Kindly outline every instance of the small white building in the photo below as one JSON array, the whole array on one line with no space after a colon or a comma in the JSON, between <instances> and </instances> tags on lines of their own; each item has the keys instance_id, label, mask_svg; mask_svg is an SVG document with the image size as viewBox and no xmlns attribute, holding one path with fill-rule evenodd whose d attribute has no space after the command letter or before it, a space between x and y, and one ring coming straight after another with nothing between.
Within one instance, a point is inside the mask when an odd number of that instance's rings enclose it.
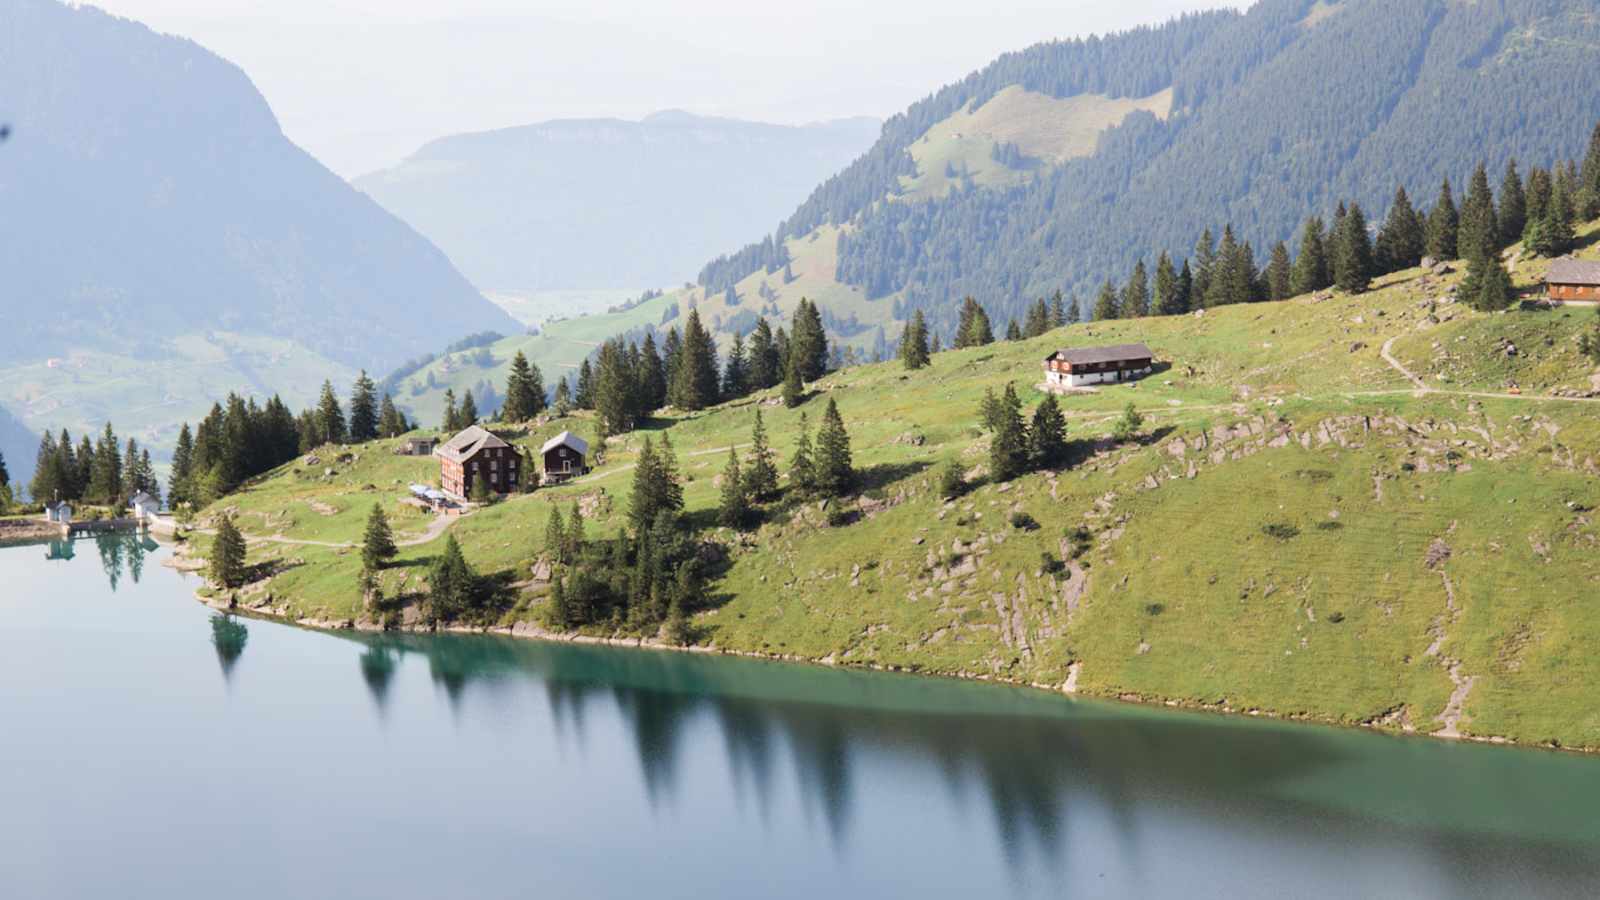
<instances>
[{"instance_id":1,"label":"small white building","mask_svg":"<svg viewBox=\"0 0 1600 900\"><path fill-rule=\"evenodd\" d=\"M1044 364L1046 386L1054 387L1082 387L1105 383L1117 383L1136 380L1153 372L1153 354L1146 345L1140 343L1123 345L1058 350L1045 359Z\"/></svg>"},{"instance_id":2,"label":"small white building","mask_svg":"<svg viewBox=\"0 0 1600 900\"><path fill-rule=\"evenodd\" d=\"M160 515L161 501L148 493L141 491L129 500L129 509L133 517L138 520L148 522Z\"/></svg>"},{"instance_id":3,"label":"small white building","mask_svg":"<svg viewBox=\"0 0 1600 900\"><path fill-rule=\"evenodd\" d=\"M67 501L55 501L46 505L45 509L46 521L63 525L71 525L73 509Z\"/></svg>"}]
</instances>

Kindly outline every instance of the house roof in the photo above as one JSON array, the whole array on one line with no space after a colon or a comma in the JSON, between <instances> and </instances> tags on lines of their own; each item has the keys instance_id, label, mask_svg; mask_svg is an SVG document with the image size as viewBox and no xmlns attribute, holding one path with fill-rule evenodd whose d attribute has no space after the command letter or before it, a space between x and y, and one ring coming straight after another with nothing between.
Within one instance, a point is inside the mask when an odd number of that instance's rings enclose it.
<instances>
[{"instance_id":1,"label":"house roof","mask_svg":"<svg viewBox=\"0 0 1600 900\"><path fill-rule=\"evenodd\" d=\"M159 506L160 501L146 492L141 491L130 498L129 505L154 505Z\"/></svg>"},{"instance_id":2,"label":"house roof","mask_svg":"<svg viewBox=\"0 0 1600 900\"><path fill-rule=\"evenodd\" d=\"M48 510L56 510L62 508L70 508L70 503L66 501L53 501L48 503L47 503L45 508Z\"/></svg>"},{"instance_id":3,"label":"house roof","mask_svg":"<svg viewBox=\"0 0 1600 900\"><path fill-rule=\"evenodd\" d=\"M1552 262L1545 279L1546 283L1586 285L1600 285L1600 261L1587 261L1568 258L1562 258Z\"/></svg>"},{"instance_id":4,"label":"house roof","mask_svg":"<svg viewBox=\"0 0 1600 900\"><path fill-rule=\"evenodd\" d=\"M510 445L481 426L472 425L438 447L434 452L438 455L456 462L465 461L484 449L497 448L509 448Z\"/></svg>"},{"instance_id":5,"label":"house roof","mask_svg":"<svg viewBox=\"0 0 1600 900\"><path fill-rule=\"evenodd\" d=\"M1149 348L1143 343L1056 350L1048 359L1060 359L1072 365L1076 365L1152 359L1153 355Z\"/></svg>"},{"instance_id":6,"label":"house roof","mask_svg":"<svg viewBox=\"0 0 1600 900\"><path fill-rule=\"evenodd\" d=\"M564 431L544 443L541 449L541 454L547 453L551 450L563 445L575 450L580 454L586 455L589 448L587 442L569 431Z\"/></svg>"}]
</instances>

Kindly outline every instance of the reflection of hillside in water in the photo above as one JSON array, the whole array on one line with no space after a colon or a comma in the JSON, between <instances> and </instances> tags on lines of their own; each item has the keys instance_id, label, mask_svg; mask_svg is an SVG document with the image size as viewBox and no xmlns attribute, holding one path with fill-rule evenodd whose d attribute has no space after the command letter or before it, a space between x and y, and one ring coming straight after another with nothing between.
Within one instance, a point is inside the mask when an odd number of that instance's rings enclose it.
<instances>
[{"instance_id":1,"label":"reflection of hillside in water","mask_svg":"<svg viewBox=\"0 0 1600 900\"><path fill-rule=\"evenodd\" d=\"M1110 828L1125 855L1148 852L1139 839L1139 818L1157 809L1229 829L1266 830L1306 844L1375 840L1388 830L1437 849L1441 871L1456 873L1470 887L1474 870L1491 865L1499 834L1545 834L1555 864L1594 868L1594 858L1555 846L1558 840L1600 841L1595 824L1577 813L1567 793L1579 788L1600 799L1600 766L1575 758L1589 779L1557 788L1573 813L1537 822L1506 821L1502 808L1538 808L1531 804L1437 803L1437 796L1488 791L1500 779L1497 751L1320 728L1071 702L1046 694L986 685L696 656L503 639L339 633L365 646L359 669L380 712L388 705L393 676L406 656L421 656L457 714L468 690L492 696L525 679L541 679L554 723L582 743L585 719L614 710L628 728L652 805L673 804L684 736L694 729L715 728L727 752L728 776L738 797L751 796L762 819L774 805L786 756L802 801L821 817L836 847L847 840L858 795L872 795L863 774L916 769L936 773L954 807L979 797L994 821L1002 853L1015 865L1031 857L1048 867L1058 864L1080 818L1085 828ZM1541 784L1502 784L1504 791L1553 789ZM1442 756L1464 750L1477 755L1467 760ZM1418 790L1428 792L1428 802L1413 802Z\"/></svg>"}]
</instances>

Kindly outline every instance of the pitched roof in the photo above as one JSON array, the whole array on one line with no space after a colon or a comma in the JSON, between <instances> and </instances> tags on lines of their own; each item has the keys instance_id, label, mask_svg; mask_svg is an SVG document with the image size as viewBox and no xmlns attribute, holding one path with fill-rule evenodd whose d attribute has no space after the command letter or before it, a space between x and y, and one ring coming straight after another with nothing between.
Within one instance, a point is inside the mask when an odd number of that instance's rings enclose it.
<instances>
[{"instance_id":1,"label":"pitched roof","mask_svg":"<svg viewBox=\"0 0 1600 900\"><path fill-rule=\"evenodd\" d=\"M58 501L60 500L47 503L45 508L48 510L56 510L65 507L70 509L70 503L67 501Z\"/></svg>"},{"instance_id":2,"label":"pitched roof","mask_svg":"<svg viewBox=\"0 0 1600 900\"><path fill-rule=\"evenodd\" d=\"M1600 285L1600 261L1586 261L1567 258L1562 258L1552 262L1545 279L1546 283L1590 285Z\"/></svg>"},{"instance_id":3,"label":"pitched roof","mask_svg":"<svg viewBox=\"0 0 1600 900\"><path fill-rule=\"evenodd\" d=\"M141 491L129 499L129 505L155 505L159 506L159 500L152 496L147 492Z\"/></svg>"},{"instance_id":4,"label":"pitched roof","mask_svg":"<svg viewBox=\"0 0 1600 900\"><path fill-rule=\"evenodd\" d=\"M1050 358L1062 360L1072 365L1079 365L1125 361L1153 359L1153 354L1144 343L1098 347L1092 347L1057 350Z\"/></svg>"},{"instance_id":5,"label":"pitched roof","mask_svg":"<svg viewBox=\"0 0 1600 900\"><path fill-rule=\"evenodd\" d=\"M461 462L473 456L482 450L493 448L509 448L510 445L481 426L472 425L435 449L436 454L456 462Z\"/></svg>"},{"instance_id":6,"label":"pitched roof","mask_svg":"<svg viewBox=\"0 0 1600 900\"><path fill-rule=\"evenodd\" d=\"M589 448L587 442L569 431L564 431L544 443L541 449L541 454L546 453L555 448L564 445L575 450L580 454L586 455Z\"/></svg>"}]
</instances>

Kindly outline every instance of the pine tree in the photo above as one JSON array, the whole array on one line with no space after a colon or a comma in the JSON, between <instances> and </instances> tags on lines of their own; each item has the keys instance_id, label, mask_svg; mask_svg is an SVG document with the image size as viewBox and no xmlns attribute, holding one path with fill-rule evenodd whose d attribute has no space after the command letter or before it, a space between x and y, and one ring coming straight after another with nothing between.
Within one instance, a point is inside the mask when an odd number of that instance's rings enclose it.
<instances>
[{"instance_id":1,"label":"pine tree","mask_svg":"<svg viewBox=\"0 0 1600 900\"><path fill-rule=\"evenodd\" d=\"M1066 421L1054 394L1046 394L1045 398L1035 410L1028 433L1029 458L1034 466L1049 468L1057 466L1065 459L1067 446L1066 441Z\"/></svg>"},{"instance_id":2,"label":"pine tree","mask_svg":"<svg viewBox=\"0 0 1600 900\"><path fill-rule=\"evenodd\" d=\"M1498 215L1499 234L1498 239L1500 248L1507 247L1521 240L1527 221L1527 200L1521 176L1518 171L1516 159L1508 162L1499 192L1500 204Z\"/></svg>"},{"instance_id":3,"label":"pine tree","mask_svg":"<svg viewBox=\"0 0 1600 900\"><path fill-rule=\"evenodd\" d=\"M1209 293L1213 274L1217 259L1216 241L1210 228L1206 228L1197 243L1192 256L1193 266L1192 273L1193 281L1190 299L1190 308L1198 308L1204 305L1204 299ZM1096 319L1102 318L1097 314Z\"/></svg>"},{"instance_id":4,"label":"pine tree","mask_svg":"<svg viewBox=\"0 0 1600 900\"><path fill-rule=\"evenodd\" d=\"M721 393L724 398L734 399L746 396L750 391L747 356L743 336L736 332L733 337L724 368Z\"/></svg>"},{"instance_id":5,"label":"pine tree","mask_svg":"<svg viewBox=\"0 0 1600 900\"><path fill-rule=\"evenodd\" d=\"M29 485L29 492L36 502L49 503L63 498L63 475L61 471L55 438L50 432L46 431L41 437L37 451L34 474Z\"/></svg>"},{"instance_id":6,"label":"pine tree","mask_svg":"<svg viewBox=\"0 0 1600 900\"><path fill-rule=\"evenodd\" d=\"M223 514L219 519L209 561L209 578L216 586L227 589L237 588L244 583L245 573L246 543L236 526L231 514Z\"/></svg>"},{"instance_id":7,"label":"pine tree","mask_svg":"<svg viewBox=\"0 0 1600 900\"><path fill-rule=\"evenodd\" d=\"M441 425L441 429L448 434L452 434L461 430L461 420L456 398L453 389L447 388L444 398L445 404Z\"/></svg>"},{"instance_id":8,"label":"pine tree","mask_svg":"<svg viewBox=\"0 0 1600 900\"><path fill-rule=\"evenodd\" d=\"M555 393L554 404L556 417L565 417L571 414L573 406L572 396L567 377L563 375L558 382Z\"/></svg>"},{"instance_id":9,"label":"pine tree","mask_svg":"<svg viewBox=\"0 0 1600 900\"><path fill-rule=\"evenodd\" d=\"M1443 183L1439 197L1430 211L1426 221L1426 254L1437 260L1457 260L1459 217L1453 198L1450 182L1447 177Z\"/></svg>"},{"instance_id":10,"label":"pine tree","mask_svg":"<svg viewBox=\"0 0 1600 900\"><path fill-rule=\"evenodd\" d=\"M821 378L827 372L828 344L819 311L814 303L802 298L794 315L790 355L798 357L800 378L808 382Z\"/></svg>"},{"instance_id":11,"label":"pine tree","mask_svg":"<svg viewBox=\"0 0 1600 900\"><path fill-rule=\"evenodd\" d=\"M355 443L361 443L376 439L379 435L379 416L377 408L376 385L363 369L353 386L350 404L349 431L350 440Z\"/></svg>"},{"instance_id":12,"label":"pine tree","mask_svg":"<svg viewBox=\"0 0 1600 900\"><path fill-rule=\"evenodd\" d=\"M793 408L798 406L805 400L805 392L796 358L792 354L786 368L782 388L782 400L786 408Z\"/></svg>"},{"instance_id":13,"label":"pine tree","mask_svg":"<svg viewBox=\"0 0 1600 900\"><path fill-rule=\"evenodd\" d=\"M1143 424L1144 418L1136 409L1133 403L1129 402L1125 407L1123 415L1113 427L1113 439L1119 442L1127 442L1136 436Z\"/></svg>"},{"instance_id":14,"label":"pine tree","mask_svg":"<svg viewBox=\"0 0 1600 900\"><path fill-rule=\"evenodd\" d=\"M668 389L668 401L676 408L687 411L701 410L717 402L718 386L717 364L714 343L702 324L697 310L691 310L685 324L679 360L670 373L672 379Z\"/></svg>"},{"instance_id":15,"label":"pine tree","mask_svg":"<svg viewBox=\"0 0 1600 900\"><path fill-rule=\"evenodd\" d=\"M1093 309L1093 318L1097 321L1113 320L1120 317L1120 307L1117 290L1113 282L1107 279L1102 286Z\"/></svg>"},{"instance_id":16,"label":"pine tree","mask_svg":"<svg viewBox=\"0 0 1600 900\"><path fill-rule=\"evenodd\" d=\"M1461 208L1458 232L1458 252L1462 258L1470 260L1477 256L1496 253L1499 249L1499 229L1493 197L1485 166L1480 162L1472 175L1467 196Z\"/></svg>"},{"instance_id":17,"label":"pine tree","mask_svg":"<svg viewBox=\"0 0 1600 900\"><path fill-rule=\"evenodd\" d=\"M1514 285L1498 253L1493 251L1480 252L1468 262L1467 273L1460 288L1463 298L1472 308L1484 312L1500 311L1509 307L1514 297Z\"/></svg>"},{"instance_id":18,"label":"pine tree","mask_svg":"<svg viewBox=\"0 0 1600 900\"><path fill-rule=\"evenodd\" d=\"M918 309L914 311L901 336L899 348L899 357L906 369L915 370L925 367L931 362L926 323L922 310Z\"/></svg>"},{"instance_id":19,"label":"pine tree","mask_svg":"<svg viewBox=\"0 0 1600 900\"><path fill-rule=\"evenodd\" d=\"M817 432L815 468L815 484L818 492L827 497L842 497L852 489L856 480L848 435L834 400L830 397Z\"/></svg>"},{"instance_id":20,"label":"pine tree","mask_svg":"<svg viewBox=\"0 0 1600 900\"><path fill-rule=\"evenodd\" d=\"M98 503L109 504L116 502L122 494L122 464L119 441L108 421L101 436L94 447L91 479L85 499Z\"/></svg>"},{"instance_id":21,"label":"pine tree","mask_svg":"<svg viewBox=\"0 0 1600 900\"><path fill-rule=\"evenodd\" d=\"M1325 289L1333 283L1329 275L1324 225L1320 217L1312 216L1307 221L1302 231L1302 238L1291 281L1291 289L1294 295L1308 294Z\"/></svg>"},{"instance_id":22,"label":"pine tree","mask_svg":"<svg viewBox=\"0 0 1600 900\"><path fill-rule=\"evenodd\" d=\"M1013 384L1008 383L995 411L995 427L990 446L990 468L992 480L999 482L1009 481L1028 470L1029 438L1020 413L1020 403Z\"/></svg>"},{"instance_id":23,"label":"pine tree","mask_svg":"<svg viewBox=\"0 0 1600 900\"><path fill-rule=\"evenodd\" d=\"M1023 332L1024 336L1030 339L1040 337L1050 330L1050 315L1044 299L1040 298L1028 308Z\"/></svg>"},{"instance_id":24,"label":"pine tree","mask_svg":"<svg viewBox=\"0 0 1600 900\"><path fill-rule=\"evenodd\" d=\"M394 403L391 395L386 392L381 400L378 424L378 430L381 437L388 438L395 438L411 430L405 417Z\"/></svg>"},{"instance_id":25,"label":"pine tree","mask_svg":"<svg viewBox=\"0 0 1600 900\"><path fill-rule=\"evenodd\" d=\"M642 402L640 411L647 416L667 405L668 382L665 364L657 348L654 334L647 332L642 343L640 353Z\"/></svg>"},{"instance_id":26,"label":"pine tree","mask_svg":"<svg viewBox=\"0 0 1600 900\"><path fill-rule=\"evenodd\" d=\"M1418 265L1425 250L1425 229L1421 218L1412 205L1404 188L1400 186L1397 190L1387 218L1378 235L1374 254L1376 268L1379 273L1389 273L1403 270Z\"/></svg>"},{"instance_id":27,"label":"pine tree","mask_svg":"<svg viewBox=\"0 0 1600 900\"><path fill-rule=\"evenodd\" d=\"M434 621L449 621L466 614L472 609L477 589L477 576L466 562L454 534L447 534L443 550L430 566L429 585L429 614Z\"/></svg>"},{"instance_id":28,"label":"pine tree","mask_svg":"<svg viewBox=\"0 0 1600 900\"><path fill-rule=\"evenodd\" d=\"M755 410L755 418L751 434L751 460L744 472L745 490L750 499L759 502L770 499L777 494L778 484L778 474L772 451L769 446L761 411L759 407Z\"/></svg>"},{"instance_id":29,"label":"pine tree","mask_svg":"<svg viewBox=\"0 0 1600 900\"><path fill-rule=\"evenodd\" d=\"M1053 295L1050 306L1049 327L1053 330L1064 326L1069 323L1067 316L1066 308L1062 292L1058 289Z\"/></svg>"},{"instance_id":30,"label":"pine tree","mask_svg":"<svg viewBox=\"0 0 1600 900\"><path fill-rule=\"evenodd\" d=\"M1575 199L1577 215L1584 221L1589 221L1600 217L1600 124L1596 124L1580 172L1578 193Z\"/></svg>"},{"instance_id":31,"label":"pine tree","mask_svg":"<svg viewBox=\"0 0 1600 900\"><path fill-rule=\"evenodd\" d=\"M375 502L370 511L363 538L362 549L363 570L368 573L374 573L382 569L398 552L389 523L380 503Z\"/></svg>"},{"instance_id":32,"label":"pine tree","mask_svg":"<svg viewBox=\"0 0 1600 900\"><path fill-rule=\"evenodd\" d=\"M1287 246L1281 241L1274 245L1266 274L1267 290L1268 299L1275 301L1285 300L1292 296L1292 266Z\"/></svg>"},{"instance_id":33,"label":"pine tree","mask_svg":"<svg viewBox=\"0 0 1600 900\"><path fill-rule=\"evenodd\" d=\"M552 504L550 516L548 520L544 538L544 551L550 558L553 563L562 564L571 562L565 555L565 545L566 533L564 519L558 505Z\"/></svg>"},{"instance_id":34,"label":"pine tree","mask_svg":"<svg viewBox=\"0 0 1600 900\"><path fill-rule=\"evenodd\" d=\"M1179 276L1168 253L1163 250L1157 261L1153 302L1156 314L1166 316L1182 314L1185 310L1180 307L1179 286Z\"/></svg>"},{"instance_id":35,"label":"pine tree","mask_svg":"<svg viewBox=\"0 0 1600 900\"><path fill-rule=\"evenodd\" d=\"M1008 320L1007 327L1005 333L1005 340L1009 342L1021 341L1023 337L1022 330L1015 318Z\"/></svg>"},{"instance_id":36,"label":"pine tree","mask_svg":"<svg viewBox=\"0 0 1600 900\"><path fill-rule=\"evenodd\" d=\"M742 528L749 515L749 500L745 478L740 467L736 450L730 446L728 460L722 474L721 499L719 510L719 520L722 525L732 528Z\"/></svg>"},{"instance_id":37,"label":"pine tree","mask_svg":"<svg viewBox=\"0 0 1600 900\"><path fill-rule=\"evenodd\" d=\"M589 410L595 408L593 376L592 368L589 361L586 357L580 364L574 395L574 403L578 409Z\"/></svg>"},{"instance_id":38,"label":"pine tree","mask_svg":"<svg viewBox=\"0 0 1600 900\"><path fill-rule=\"evenodd\" d=\"M1122 292L1120 312L1122 318L1139 318L1149 315L1150 295L1148 273L1144 262L1141 258L1136 263Z\"/></svg>"},{"instance_id":39,"label":"pine tree","mask_svg":"<svg viewBox=\"0 0 1600 900\"><path fill-rule=\"evenodd\" d=\"M806 416L802 412L798 425L798 432L794 452L789 462L789 486L800 496L809 496L816 487L816 466Z\"/></svg>"},{"instance_id":40,"label":"pine tree","mask_svg":"<svg viewBox=\"0 0 1600 900\"><path fill-rule=\"evenodd\" d=\"M345 416L330 381L325 380L317 408L318 429L324 443L345 444L349 438Z\"/></svg>"},{"instance_id":41,"label":"pine tree","mask_svg":"<svg viewBox=\"0 0 1600 900\"><path fill-rule=\"evenodd\" d=\"M1359 204L1351 204L1336 236L1335 259L1335 280L1338 288L1348 293L1362 293L1369 287L1373 269L1372 250L1365 217Z\"/></svg>"},{"instance_id":42,"label":"pine tree","mask_svg":"<svg viewBox=\"0 0 1600 900\"><path fill-rule=\"evenodd\" d=\"M784 374L781 366L771 326L765 318L760 317L751 333L750 344L750 377L753 387L759 391L776 386L782 379Z\"/></svg>"},{"instance_id":43,"label":"pine tree","mask_svg":"<svg viewBox=\"0 0 1600 900\"><path fill-rule=\"evenodd\" d=\"M542 375L534 365L530 363L524 353L519 350L513 358L507 379L505 398L502 407L502 418L509 422L525 422L533 419L545 409L545 400Z\"/></svg>"},{"instance_id":44,"label":"pine tree","mask_svg":"<svg viewBox=\"0 0 1600 900\"><path fill-rule=\"evenodd\" d=\"M476 425L481 418L471 389L465 391L458 414L459 428L464 429Z\"/></svg>"},{"instance_id":45,"label":"pine tree","mask_svg":"<svg viewBox=\"0 0 1600 900\"><path fill-rule=\"evenodd\" d=\"M957 349L967 348L987 345L993 343L994 337L990 320L985 309L971 296L967 296L963 300L954 341L952 346Z\"/></svg>"},{"instance_id":46,"label":"pine tree","mask_svg":"<svg viewBox=\"0 0 1600 900\"><path fill-rule=\"evenodd\" d=\"M566 522L566 530L562 539L562 558L572 562L582 559L587 540L585 532L585 523L579 503L575 499L570 507Z\"/></svg>"}]
</instances>

